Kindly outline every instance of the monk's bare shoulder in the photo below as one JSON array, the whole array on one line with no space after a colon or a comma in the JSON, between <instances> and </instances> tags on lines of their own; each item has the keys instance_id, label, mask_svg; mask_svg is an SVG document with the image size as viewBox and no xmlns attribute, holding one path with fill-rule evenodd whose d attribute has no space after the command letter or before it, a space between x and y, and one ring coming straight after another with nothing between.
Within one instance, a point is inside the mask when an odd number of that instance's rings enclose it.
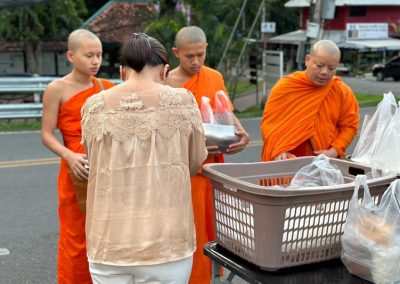
<instances>
[{"instance_id":1,"label":"monk's bare shoulder","mask_svg":"<svg viewBox=\"0 0 400 284\"><path fill-rule=\"evenodd\" d=\"M190 76L184 72L178 67L170 71L170 72L167 79L167 84L171 86L176 88L181 86L187 82L190 78Z\"/></svg>"},{"instance_id":2,"label":"monk's bare shoulder","mask_svg":"<svg viewBox=\"0 0 400 284\"><path fill-rule=\"evenodd\" d=\"M61 98L62 98L66 88L66 82L62 79L64 78L60 78L53 81L48 84L44 94L45 97L61 100Z\"/></svg>"}]
</instances>

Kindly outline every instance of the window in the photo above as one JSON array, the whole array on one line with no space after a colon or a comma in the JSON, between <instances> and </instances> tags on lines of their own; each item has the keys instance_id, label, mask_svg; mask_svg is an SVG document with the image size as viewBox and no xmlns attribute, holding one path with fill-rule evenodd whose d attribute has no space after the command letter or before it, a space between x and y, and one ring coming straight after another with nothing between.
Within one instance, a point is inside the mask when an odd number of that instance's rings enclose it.
<instances>
[{"instance_id":1,"label":"window","mask_svg":"<svg viewBox=\"0 0 400 284\"><path fill-rule=\"evenodd\" d=\"M364 17L366 16L367 8L366 6L350 6L349 9L349 16L352 17Z\"/></svg>"}]
</instances>

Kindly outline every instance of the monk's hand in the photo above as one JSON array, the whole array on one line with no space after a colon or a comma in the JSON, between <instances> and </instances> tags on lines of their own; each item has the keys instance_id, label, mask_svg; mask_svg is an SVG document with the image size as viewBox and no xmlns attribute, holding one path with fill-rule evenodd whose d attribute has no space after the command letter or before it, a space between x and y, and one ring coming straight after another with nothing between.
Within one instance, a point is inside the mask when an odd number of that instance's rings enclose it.
<instances>
[{"instance_id":1,"label":"monk's hand","mask_svg":"<svg viewBox=\"0 0 400 284\"><path fill-rule=\"evenodd\" d=\"M76 177L81 180L86 180L88 179L89 171L89 165L86 154L75 153L71 152L66 159L68 163L71 170Z\"/></svg>"},{"instance_id":2,"label":"monk's hand","mask_svg":"<svg viewBox=\"0 0 400 284\"><path fill-rule=\"evenodd\" d=\"M322 150L314 151L314 154L318 155L323 154L328 157L335 158L339 157L338 156L338 153L336 149L332 147L330 149L326 150Z\"/></svg>"},{"instance_id":3,"label":"monk's hand","mask_svg":"<svg viewBox=\"0 0 400 284\"><path fill-rule=\"evenodd\" d=\"M275 157L275 160L283 160L297 157L295 155L289 152L284 152L280 154Z\"/></svg>"},{"instance_id":4,"label":"monk's hand","mask_svg":"<svg viewBox=\"0 0 400 284\"><path fill-rule=\"evenodd\" d=\"M221 155L222 153L218 147L219 146L207 146L208 156L214 156Z\"/></svg>"},{"instance_id":5,"label":"monk's hand","mask_svg":"<svg viewBox=\"0 0 400 284\"><path fill-rule=\"evenodd\" d=\"M236 135L240 137L240 140L237 142L230 145L226 151L226 154L233 154L237 153L241 151L246 147L250 140L250 137L248 133L243 129L235 132Z\"/></svg>"}]
</instances>

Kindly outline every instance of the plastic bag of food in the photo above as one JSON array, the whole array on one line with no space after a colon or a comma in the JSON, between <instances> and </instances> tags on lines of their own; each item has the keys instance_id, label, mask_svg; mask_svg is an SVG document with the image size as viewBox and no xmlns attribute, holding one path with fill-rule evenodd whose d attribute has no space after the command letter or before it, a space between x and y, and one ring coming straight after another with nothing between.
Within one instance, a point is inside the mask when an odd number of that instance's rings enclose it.
<instances>
[{"instance_id":1,"label":"plastic bag of food","mask_svg":"<svg viewBox=\"0 0 400 284\"><path fill-rule=\"evenodd\" d=\"M289 188L312 187L321 186L325 186L343 184L344 182L343 174L341 172L338 168L331 164L329 158L326 156L321 154L313 159L312 163L301 168L295 175L292 179Z\"/></svg>"},{"instance_id":2,"label":"plastic bag of food","mask_svg":"<svg viewBox=\"0 0 400 284\"><path fill-rule=\"evenodd\" d=\"M398 267L400 260L400 179L393 181L382 197L379 206L371 197L365 175L357 175L355 182L355 188L351 201L350 201L342 238L342 249L341 258L346 267L349 272L367 280L380 284L400 283L400 275ZM365 189L362 201L358 193L361 186Z\"/></svg>"},{"instance_id":3,"label":"plastic bag of food","mask_svg":"<svg viewBox=\"0 0 400 284\"><path fill-rule=\"evenodd\" d=\"M229 99L223 91L218 91L215 96L215 108L211 108L210 99L207 97L202 96L201 101L201 114L206 138L206 142L207 146L218 146L221 152L225 152L231 144L239 141L240 137L235 134L236 130L234 123L234 119L233 114L231 110L231 105Z\"/></svg>"},{"instance_id":4,"label":"plastic bag of food","mask_svg":"<svg viewBox=\"0 0 400 284\"><path fill-rule=\"evenodd\" d=\"M201 99L201 115L203 123L215 124L214 123L214 113L212 108L210 104L210 98L203 96Z\"/></svg>"},{"instance_id":5,"label":"plastic bag of food","mask_svg":"<svg viewBox=\"0 0 400 284\"><path fill-rule=\"evenodd\" d=\"M227 125L234 125L233 114L231 110L231 106L227 96L224 92L224 91L221 90L216 92L215 99L215 105L214 114L215 122L216 124Z\"/></svg>"}]
</instances>

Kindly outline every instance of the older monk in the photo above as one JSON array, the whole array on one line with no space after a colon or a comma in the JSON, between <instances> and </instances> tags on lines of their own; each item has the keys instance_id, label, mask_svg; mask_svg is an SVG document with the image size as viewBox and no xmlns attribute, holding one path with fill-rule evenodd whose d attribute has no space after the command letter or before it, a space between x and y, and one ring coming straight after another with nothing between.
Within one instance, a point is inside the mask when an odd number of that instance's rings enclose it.
<instances>
[{"instance_id":1,"label":"older monk","mask_svg":"<svg viewBox=\"0 0 400 284\"><path fill-rule=\"evenodd\" d=\"M329 157L344 157L346 148L350 145L357 132L359 120L358 103L351 89L339 78L335 76L336 70L340 60L340 50L334 42L327 40L320 40L313 45L310 53L306 58L306 70L293 73L280 79L272 89L265 107L261 123L261 133L263 141L263 146L261 159L265 161L285 159L298 156L306 156L324 154Z\"/></svg>"}]
</instances>

